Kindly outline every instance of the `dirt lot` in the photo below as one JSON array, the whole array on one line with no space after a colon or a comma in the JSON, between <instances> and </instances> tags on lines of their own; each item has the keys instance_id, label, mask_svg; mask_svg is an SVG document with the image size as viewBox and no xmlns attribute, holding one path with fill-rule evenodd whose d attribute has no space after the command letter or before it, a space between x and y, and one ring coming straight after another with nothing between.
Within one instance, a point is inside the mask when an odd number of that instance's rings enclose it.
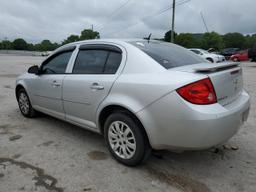
<instances>
[{"instance_id":1,"label":"dirt lot","mask_svg":"<svg viewBox=\"0 0 256 192\"><path fill-rule=\"evenodd\" d=\"M0 192L14 192L18 191L33 192L47 192L51 191L62 192L104 191L108 192L143 191L152 192L165 191L198 192L218 192L237 191L256 192L256 186L256 88L256 63L243 63L245 80L245 86L252 98L252 107L248 121L242 128L238 134L227 143L227 148L220 147L215 150L209 150L197 152L187 152L180 154L165 152L152 156L145 165L135 168L129 168L119 164L111 158L104 144L103 138L98 135L66 123L44 115L35 119L25 119L20 113L14 96L15 80L16 76L24 72L31 64L39 64L42 58L38 57L31 57L4 55L0 55Z\"/></svg>"}]
</instances>

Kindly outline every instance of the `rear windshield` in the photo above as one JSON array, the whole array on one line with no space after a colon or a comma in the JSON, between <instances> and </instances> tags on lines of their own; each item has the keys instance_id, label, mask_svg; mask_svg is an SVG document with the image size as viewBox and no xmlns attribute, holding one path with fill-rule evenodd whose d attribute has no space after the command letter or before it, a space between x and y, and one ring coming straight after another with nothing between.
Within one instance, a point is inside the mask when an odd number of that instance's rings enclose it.
<instances>
[{"instance_id":1,"label":"rear windshield","mask_svg":"<svg viewBox=\"0 0 256 192\"><path fill-rule=\"evenodd\" d=\"M189 65L205 62L205 60L198 56L194 53L184 48L174 44L157 41L153 41L149 42L145 41L131 41L133 42L128 42L130 43L138 48L144 52L151 57L166 69L170 69L175 67L179 67Z\"/></svg>"}]
</instances>

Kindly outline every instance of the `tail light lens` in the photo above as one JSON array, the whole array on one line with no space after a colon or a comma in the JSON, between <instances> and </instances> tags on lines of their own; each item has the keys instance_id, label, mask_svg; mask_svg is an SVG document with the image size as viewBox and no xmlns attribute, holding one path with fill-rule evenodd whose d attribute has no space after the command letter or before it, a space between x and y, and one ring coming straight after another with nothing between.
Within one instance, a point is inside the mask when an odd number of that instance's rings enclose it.
<instances>
[{"instance_id":1,"label":"tail light lens","mask_svg":"<svg viewBox=\"0 0 256 192\"><path fill-rule=\"evenodd\" d=\"M207 105L217 103L217 99L215 91L212 83L210 79L208 78L201 80L177 89L178 94L183 98L189 102L194 104L201 105Z\"/></svg>"}]
</instances>

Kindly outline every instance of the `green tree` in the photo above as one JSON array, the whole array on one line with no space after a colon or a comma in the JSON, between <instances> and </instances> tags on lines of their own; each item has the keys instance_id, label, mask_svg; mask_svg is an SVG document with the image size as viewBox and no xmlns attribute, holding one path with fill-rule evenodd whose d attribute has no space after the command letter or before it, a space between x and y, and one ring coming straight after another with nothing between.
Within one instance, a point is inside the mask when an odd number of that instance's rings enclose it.
<instances>
[{"instance_id":1,"label":"green tree","mask_svg":"<svg viewBox=\"0 0 256 192\"><path fill-rule=\"evenodd\" d=\"M62 44L64 45L69 43L76 42L80 40L80 37L77 35L71 35L66 39L64 40Z\"/></svg>"},{"instance_id":2,"label":"green tree","mask_svg":"<svg viewBox=\"0 0 256 192\"><path fill-rule=\"evenodd\" d=\"M34 50L36 51L40 51L41 47L39 46L42 44L39 43L34 45Z\"/></svg>"},{"instance_id":3,"label":"green tree","mask_svg":"<svg viewBox=\"0 0 256 192\"><path fill-rule=\"evenodd\" d=\"M32 51L34 51L34 46L31 42L30 44L27 44L27 50Z\"/></svg>"},{"instance_id":4,"label":"green tree","mask_svg":"<svg viewBox=\"0 0 256 192\"><path fill-rule=\"evenodd\" d=\"M53 50L54 50L60 47L61 45L55 42L54 44L53 42Z\"/></svg>"},{"instance_id":5,"label":"green tree","mask_svg":"<svg viewBox=\"0 0 256 192\"><path fill-rule=\"evenodd\" d=\"M50 40L44 40L41 42L40 49L41 47L41 51L50 51L54 50L53 45Z\"/></svg>"},{"instance_id":6,"label":"green tree","mask_svg":"<svg viewBox=\"0 0 256 192\"><path fill-rule=\"evenodd\" d=\"M242 49L244 46L245 42L245 38L242 34L238 33L228 33L224 35L223 38L225 45L225 47L231 47L238 48Z\"/></svg>"},{"instance_id":7,"label":"green tree","mask_svg":"<svg viewBox=\"0 0 256 192\"><path fill-rule=\"evenodd\" d=\"M91 30L92 29L86 29L81 32L80 40L84 40L95 39L99 39L100 37L100 36L99 32Z\"/></svg>"},{"instance_id":8,"label":"green tree","mask_svg":"<svg viewBox=\"0 0 256 192\"><path fill-rule=\"evenodd\" d=\"M200 47L200 41L193 36L193 34L187 33L182 33L178 35L177 35L175 39L175 43L184 47L189 48L193 48Z\"/></svg>"},{"instance_id":9,"label":"green tree","mask_svg":"<svg viewBox=\"0 0 256 192\"><path fill-rule=\"evenodd\" d=\"M171 42L171 34L172 30L169 30L169 31L165 33L164 40L164 41L169 42ZM177 34L177 33L174 32L174 40L176 38Z\"/></svg>"},{"instance_id":10,"label":"green tree","mask_svg":"<svg viewBox=\"0 0 256 192\"><path fill-rule=\"evenodd\" d=\"M27 50L28 46L26 41L24 39L20 38L19 39L15 39L12 44L13 48L13 49L18 50Z\"/></svg>"},{"instance_id":11,"label":"green tree","mask_svg":"<svg viewBox=\"0 0 256 192\"><path fill-rule=\"evenodd\" d=\"M243 47L244 49L248 49L254 47L256 44L256 34L252 35L247 35L245 38L245 42Z\"/></svg>"},{"instance_id":12,"label":"green tree","mask_svg":"<svg viewBox=\"0 0 256 192\"><path fill-rule=\"evenodd\" d=\"M2 42L2 49L8 50L12 49L12 44L9 40L5 40L3 41Z\"/></svg>"},{"instance_id":13,"label":"green tree","mask_svg":"<svg viewBox=\"0 0 256 192\"><path fill-rule=\"evenodd\" d=\"M224 44L222 36L215 32L210 32L212 33L205 33L202 38L201 45L201 47L205 49L214 48L216 50L220 50L224 48Z\"/></svg>"},{"instance_id":14,"label":"green tree","mask_svg":"<svg viewBox=\"0 0 256 192\"><path fill-rule=\"evenodd\" d=\"M40 51L52 51L56 49L56 47L57 49L59 45L57 43L53 43L49 40L43 40L40 44L36 44L34 47L35 50Z\"/></svg>"}]
</instances>

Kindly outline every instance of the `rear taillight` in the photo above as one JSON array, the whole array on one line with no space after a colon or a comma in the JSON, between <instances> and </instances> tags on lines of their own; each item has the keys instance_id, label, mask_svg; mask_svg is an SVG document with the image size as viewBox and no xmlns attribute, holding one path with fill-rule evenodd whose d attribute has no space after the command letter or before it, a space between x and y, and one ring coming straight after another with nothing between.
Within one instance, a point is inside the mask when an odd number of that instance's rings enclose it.
<instances>
[{"instance_id":1,"label":"rear taillight","mask_svg":"<svg viewBox=\"0 0 256 192\"><path fill-rule=\"evenodd\" d=\"M208 78L201 80L187 85L178 89L177 90L178 94L183 98L189 102L194 104L203 105L207 105L217 103L217 99L215 91L212 83L210 79Z\"/></svg>"}]
</instances>

